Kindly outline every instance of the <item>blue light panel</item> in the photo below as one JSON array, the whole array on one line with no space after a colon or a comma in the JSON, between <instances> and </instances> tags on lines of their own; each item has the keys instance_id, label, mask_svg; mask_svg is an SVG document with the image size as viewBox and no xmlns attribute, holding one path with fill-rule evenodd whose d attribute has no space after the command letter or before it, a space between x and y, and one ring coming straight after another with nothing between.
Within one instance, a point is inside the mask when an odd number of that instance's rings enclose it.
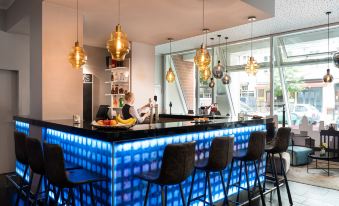
<instances>
[{"instance_id":1,"label":"blue light panel","mask_svg":"<svg viewBox=\"0 0 339 206\"><path fill-rule=\"evenodd\" d=\"M15 122L15 128L17 131L25 133L28 137L29 136L30 130L29 124L24 122L16 121ZM17 161L16 162L16 172L19 176L23 177L25 168L25 166ZM30 175L29 169L28 171L25 178L28 183L29 180L29 173Z\"/></svg>"},{"instance_id":2,"label":"blue light panel","mask_svg":"<svg viewBox=\"0 0 339 206\"><path fill-rule=\"evenodd\" d=\"M250 133L254 131L262 131L266 129L266 125L251 126L202 132L171 136L161 137L154 139L146 139L130 142L122 142L114 144L114 197L114 205L119 206L142 206L146 192L146 183L135 176L138 174L160 169L164 149L167 144L188 142L192 141L196 141L196 160L201 160L207 158L211 141L214 137L225 136L231 136L235 137L235 141L234 150L243 149L247 148ZM220 176L216 173L211 173L211 180L213 196L213 202L224 198ZM168 198L167 205L173 205L174 206L181 205L178 186L168 186ZM195 179L193 190L193 197L201 195L204 190L204 173L197 173ZM156 206L161 204L161 198L160 187L153 185L150 190L149 201L149 205ZM231 178L231 184L237 183L240 171L240 162L235 162ZM250 186L254 186L255 173L253 164L249 164L249 170ZM264 181L266 162L264 156L260 165L260 180ZM183 189L186 197L188 197L191 181L191 177L183 183ZM241 176L241 184L244 188L246 185L244 167ZM237 187L230 187L229 196L237 192ZM228 167L224 172L225 181L227 182ZM203 205L196 201L192 205Z\"/></svg>"},{"instance_id":3,"label":"blue light panel","mask_svg":"<svg viewBox=\"0 0 339 206\"><path fill-rule=\"evenodd\" d=\"M43 128L43 140L53 144L58 144L62 147L64 154L65 161L78 165L84 168L93 172L104 176L108 178L108 182L101 182L93 184L96 201L98 206L103 205L113 205L113 194L112 190L113 186L113 162L113 150L112 143L102 141L87 137L80 136L47 128ZM88 205L92 205L90 198L90 190L88 185L83 187L83 200L84 204ZM76 205L80 205L80 196L79 191L76 190L75 193Z\"/></svg>"}]
</instances>

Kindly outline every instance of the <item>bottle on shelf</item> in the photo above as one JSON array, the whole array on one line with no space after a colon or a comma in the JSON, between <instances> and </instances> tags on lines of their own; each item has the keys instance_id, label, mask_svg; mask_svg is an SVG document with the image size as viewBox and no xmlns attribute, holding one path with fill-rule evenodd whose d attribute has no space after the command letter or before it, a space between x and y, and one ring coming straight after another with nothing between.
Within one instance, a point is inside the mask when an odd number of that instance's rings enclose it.
<instances>
[{"instance_id":1,"label":"bottle on shelf","mask_svg":"<svg viewBox=\"0 0 339 206\"><path fill-rule=\"evenodd\" d=\"M116 108L119 106L118 103L118 101L116 97L114 97L113 100L113 107Z\"/></svg>"},{"instance_id":2,"label":"bottle on shelf","mask_svg":"<svg viewBox=\"0 0 339 206\"><path fill-rule=\"evenodd\" d=\"M114 74L112 72L111 77L111 81L114 81Z\"/></svg>"},{"instance_id":3,"label":"bottle on shelf","mask_svg":"<svg viewBox=\"0 0 339 206\"><path fill-rule=\"evenodd\" d=\"M123 107L124 103L124 100L121 96L119 99L119 107Z\"/></svg>"}]
</instances>

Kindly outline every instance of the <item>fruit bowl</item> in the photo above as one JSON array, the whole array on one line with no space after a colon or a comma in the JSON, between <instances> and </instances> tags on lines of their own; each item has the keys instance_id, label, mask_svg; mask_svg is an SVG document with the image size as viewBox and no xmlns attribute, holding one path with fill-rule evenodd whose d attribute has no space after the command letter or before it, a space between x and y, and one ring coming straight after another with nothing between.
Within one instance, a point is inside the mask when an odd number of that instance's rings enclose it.
<instances>
[{"instance_id":1,"label":"fruit bowl","mask_svg":"<svg viewBox=\"0 0 339 206\"><path fill-rule=\"evenodd\" d=\"M117 120L103 120L93 121L91 124L93 127L101 129L128 129L134 126L136 122L136 119L132 118L125 120L124 120L119 116L115 119Z\"/></svg>"}]
</instances>

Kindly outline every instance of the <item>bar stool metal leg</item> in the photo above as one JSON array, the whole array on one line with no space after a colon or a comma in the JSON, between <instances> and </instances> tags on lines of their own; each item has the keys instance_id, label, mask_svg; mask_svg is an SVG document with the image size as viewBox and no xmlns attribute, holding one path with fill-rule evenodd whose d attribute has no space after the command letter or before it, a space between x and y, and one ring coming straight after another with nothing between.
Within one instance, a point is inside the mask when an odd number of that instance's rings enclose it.
<instances>
[{"instance_id":1,"label":"bar stool metal leg","mask_svg":"<svg viewBox=\"0 0 339 206\"><path fill-rule=\"evenodd\" d=\"M83 190L82 185L79 185L80 201L80 205L83 206Z\"/></svg>"},{"instance_id":2,"label":"bar stool metal leg","mask_svg":"<svg viewBox=\"0 0 339 206\"><path fill-rule=\"evenodd\" d=\"M281 165L282 170L284 178L284 179L286 186L287 191L290 205L293 205L293 202L289 187L288 180L286 176L285 168L282 161L282 156L280 152L279 154Z\"/></svg>"},{"instance_id":3,"label":"bar stool metal leg","mask_svg":"<svg viewBox=\"0 0 339 206\"><path fill-rule=\"evenodd\" d=\"M17 196L15 205L18 205L21 194L22 193L25 181L25 179L27 172L29 168L28 164L27 166L26 164L23 176L20 181L20 184L18 194Z\"/></svg>"},{"instance_id":4,"label":"bar stool metal leg","mask_svg":"<svg viewBox=\"0 0 339 206\"><path fill-rule=\"evenodd\" d=\"M224 178L222 171L219 171L219 174L221 178L223 190L225 198L224 197L223 206L226 202L228 205L228 195L227 197L228 191L227 193L226 188Z\"/></svg>"},{"instance_id":5,"label":"bar stool metal leg","mask_svg":"<svg viewBox=\"0 0 339 206\"><path fill-rule=\"evenodd\" d=\"M181 196L182 200L183 206L186 206L185 198L184 195L182 185L181 183L179 184ZM166 192L167 194L167 191ZM167 201L167 198L166 199Z\"/></svg>"},{"instance_id":6,"label":"bar stool metal leg","mask_svg":"<svg viewBox=\"0 0 339 206\"><path fill-rule=\"evenodd\" d=\"M91 201L92 205L96 205L96 203L93 189L93 183L90 183L90 187Z\"/></svg>"},{"instance_id":7,"label":"bar stool metal leg","mask_svg":"<svg viewBox=\"0 0 339 206\"><path fill-rule=\"evenodd\" d=\"M255 162L256 161L253 161L254 166L255 168L256 178L258 182L259 190L261 198L262 204L264 206L266 206L265 200L262 187L261 186L259 174L259 170L258 172L259 166L258 168Z\"/></svg>"},{"instance_id":8,"label":"bar stool metal leg","mask_svg":"<svg viewBox=\"0 0 339 206\"><path fill-rule=\"evenodd\" d=\"M45 197L44 206L47 206L48 202L50 188L50 184L48 181L46 188L45 186L45 190L46 194L45 193L46 196Z\"/></svg>"},{"instance_id":9,"label":"bar stool metal leg","mask_svg":"<svg viewBox=\"0 0 339 206\"><path fill-rule=\"evenodd\" d=\"M239 202L240 192L241 183L242 169L242 161L240 161L240 167L239 178L238 182L239 188L238 186L237 200L236 202Z\"/></svg>"},{"instance_id":10,"label":"bar stool metal leg","mask_svg":"<svg viewBox=\"0 0 339 206\"><path fill-rule=\"evenodd\" d=\"M207 175L205 172L205 182L204 193L203 197L204 199L203 200L205 206L206 199L207 187Z\"/></svg>"},{"instance_id":11,"label":"bar stool metal leg","mask_svg":"<svg viewBox=\"0 0 339 206\"><path fill-rule=\"evenodd\" d=\"M248 174L247 162L245 161L244 160L245 171L247 186L247 191L249 204L248 205L250 206L251 204L251 195L250 191L251 193L250 188Z\"/></svg>"},{"instance_id":12,"label":"bar stool metal leg","mask_svg":"<svg viewBox=\"0 0 339 206\"><path fill-rule=\"evenodd\" d=\"M146 196L145 197L144 202L144 206L147 206L147 202L150 188L151 183L149 182L147 182Z\"/></svg>"},{"instance_id":13,"label":"bar stool metal leg","mask_svg":"<svg viewBox=\"0 0 339 206\"><path fill-rule=\"evenodd\" d=\"M230 170L228 176L227 184L226 186L227 196L228 194L230 185L231 179L232 178L233 166L234 161L233 158L230 166Z\"/></svg>"},{"instance_id":14,"label":"bar stool metal leg","mask_svg":"<svg viewBox=\"0 0 339 206\"><path fill-rule=\"evenodd\" d=\"M273 173L277 189L278 199L279 206L282 206L281 195L280 193L279 180L277 175L275 162L274 155L271 155L271 159L270 163L271 163L273 169Z\"/></svg>"},{"instance_id":15,"label":"bar stool metal leg","mask_svg":"<svg viewBox=\"0 0 339 206\"><path fill-rule=\"evenodd\" d=\"M161 186L161 198L162 206L166 206L165 195L164 188L163 187L165 186Z\"/></svg>"},{"instance_id":16,"label":"bar stool metal leg","mask_svg":"<svg viewBox=\"0 0 339 206\"><path fill-rule=\"evenodd\" d=\"M37 205L38 197L40 193L41 184L42 182L43 176L41 175L39 179L38 185L36 191L34 195L34 205Z\"/></svg>"},{"instance_id":17,"label":"bar stool metal leg","mask_svg":"<svg viewBox=\"0 0 339 206\"><path fill-rule=\"evenodd\" d=\"M206 172L207 179L208 185L208 189L209 195L208 193L209 197L209 202L210 206L213 206L213 199L211 187L210 178L210 173L208 172Z\"/></svg>"},{"instance_id":18,"label":"bar stool metal leg","mask_svg":"<svg viewBox=\"0 0 339 206\"><path fill-rule=\"evenodd\" d=\"M189 195L188 201L187 205L189 206L191 202L193 189L195 176L196 172L196 169L194 169L193 172L191 185Z\"/></svg>"}]
</instances>

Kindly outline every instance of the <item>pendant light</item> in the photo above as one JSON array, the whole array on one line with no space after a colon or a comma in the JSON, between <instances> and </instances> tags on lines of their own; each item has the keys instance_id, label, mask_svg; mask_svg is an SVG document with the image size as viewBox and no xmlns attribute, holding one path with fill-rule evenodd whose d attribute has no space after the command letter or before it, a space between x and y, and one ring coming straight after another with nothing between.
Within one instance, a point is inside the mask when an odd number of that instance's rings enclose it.
<instances>
[{"instance_id":1,"label":"pendant light","mask_svg":"<svg viewBox=\"0 0 339 206\"><path fill-rule=\"evenodd\" d=\"M171 65L172 65L172 48L171 44L173 39L172 38L168 38L170 45L170 66L166 74L166 79L168 83L173 83L175 80L175 75Z\"/></svg>"},{"instance_id":2,"label":"pendant light","mask_svg":"<svg viewBox=\"0 0 339 206\"><path fill-rule=\"evenodd\" d=\"M118 0L118 23L116 26L116 30L111 33L110 38L107 42L107 43L106 47L111 55L113 60L119 61L123 61L124 60L126 55L129 53L130 49L130 43L125 32L124 33L120 24L120 0Z\"/></svg>"},{"instance_id":3,"label":"pendant light","mask_svg":"<svg viewBox=\"0 0 339 206\"><path fill-rule=\"evenodd\" d=\"M79 69L86 63L87 59L87 57L84 49L80 46L79 42L78 33L78 13L78 0L77 1L77 29L76 27L77 33L77 41L76 41L74 46L73 46L68 58L70 63L71 63L73 68L78 69Z\"/></svg>"},{"instance_id":4,"label":"pendant light","mask_svg":"<svg viewBox=\"0 0 339 206\"><path fill-rule=\"evenodd\" d=\"M206 67L204 70L200 71L202 79L205 81L207 81L211 76L211 72L210 67Z\"/></svg>"},{"instance_id":5,"label":"pendant light","mask_svg":"<svg viewBox=\"0 0 339 206\"><path fill-rule=\"evenodd\" d=\"M330 34L330 30L329 15L332 13L330 12L326 12L326 14L328 17L328 27L327 32L328 34L327 38L328 36L328 43L327 41L328 45L328 66L327 71L323 78L323 81L326 83L331 83L333 81L333 77L330 73L330 51L329 46Z\"/></svg>"},{"instance_id":6,"label":"pendant light","mask_svg":"<svg viewBox=\"0 0 339 206\"><path fill-rule=\"evenodd\" d=\"M252 37L253 39L253 21L257 20L255 16L251 16L247 19L251 22L251 54L250 59L249 57L246 67L245 65L245 70L248 75L256 75L256 74L258 70L259 66L253 56Z\"/></svg>"},{"instance_id":7,"label":"pendant light","mask_svg":"<svg viewBox=\"0 0 339 206\"><path fill-rule=\"evenodd\" d=\"M215 82L213 78L211 78L211 80L209 84L210 89L211 88L214 88L215 84Z\"/></svg>"},{"instance_id":8,"label":"pendant light","mask_svg":"<svg viewBox=\"0 0 339 206\"><path fill-rule=\"evenodd\" d=\"M205 28L205 0L203 0L203 32L205 36L205 45L204 42L204 36L203 39L203 43L202 43L200 48L196 50L196 54L194 58L194 61L200 71L202 71L208 67L211 61L211 58L207 48L207 35L208 29Z\"/></svg>"},{"instance_id":9,"label":"pendant light","mask_svg":"<svg viewBox=\"0 0 339 206\"><path fill-rule=\"evenodd\" d=\"M212 72L213 76L217 79L221 79L223 76L223 72L225 68L224 67L221 63L220 58L222 54L221 51L220 45L220 41L221 35L217 35L219 39L218 48L219 58L218 63L217 65L213 67Z\"/></svg>"},{"instance_id":10,"label":"pendant light","mask_svg":"<svg viewBox=\"0 0 339 206\"><path fill-rule=\"evenodd\" d=\"M225 67L225 74L222 79L222 83L226 85L226 84L230 84L231 80L231 78L227 71L227 57L228 59L227 52L227 43L228 37L225 37L226 42L225 45L226 45L225 48L226 46L225 51L225 57L226 61L225 64L226 62Z\"/></svg>"}]
</instances>

